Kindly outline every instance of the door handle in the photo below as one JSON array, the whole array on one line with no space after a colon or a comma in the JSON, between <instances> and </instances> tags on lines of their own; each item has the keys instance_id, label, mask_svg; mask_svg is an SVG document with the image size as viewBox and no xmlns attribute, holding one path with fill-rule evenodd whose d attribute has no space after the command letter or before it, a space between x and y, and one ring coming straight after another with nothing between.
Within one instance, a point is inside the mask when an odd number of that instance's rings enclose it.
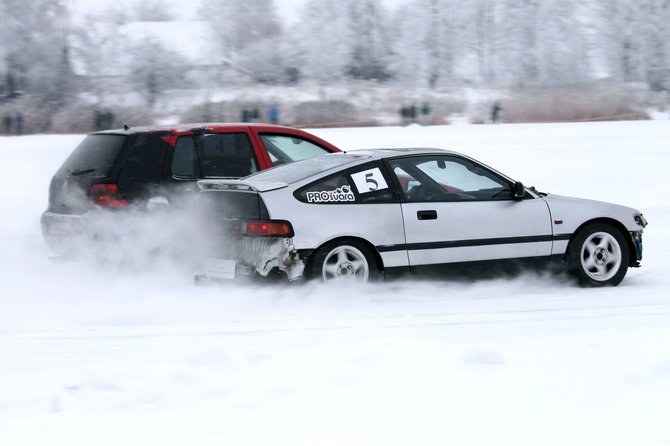
<instances>
[{"instance_id":1,"label":"door handle","mask_svg":"<svg viewBox=\"0 0 670 446\"><path fill-rule=\"evenodd\" d=\"M421 210L417 211L417 216L418 220L433 220L437 219L437 211L435 210Z\"/></svg>"}]
</instances>

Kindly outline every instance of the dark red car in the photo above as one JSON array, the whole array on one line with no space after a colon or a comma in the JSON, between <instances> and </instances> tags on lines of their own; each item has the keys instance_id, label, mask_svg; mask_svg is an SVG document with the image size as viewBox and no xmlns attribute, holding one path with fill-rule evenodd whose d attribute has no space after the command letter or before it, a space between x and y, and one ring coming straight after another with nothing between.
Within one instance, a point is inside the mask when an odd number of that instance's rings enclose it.
<instances>
[{"instance_id":1,"label":"dark red car","mask_svg":"<svg viewBox=\"0 0 670 446\"><path fill-rule=\"evenodd\" d=\"M140 127L97 132L87 136L66 160L51 180L49 192L49 204L41 219L43 234L50 247L57 252L67 251L68 242L88 229L91 214L103 208L121 208L148 209L175 205L182 196L199 191L195 181L206 178L238 178L285 163L341 150L326 141L300 129L267 124L184 124L172 126Z\"/></svg>"}]
</instances>

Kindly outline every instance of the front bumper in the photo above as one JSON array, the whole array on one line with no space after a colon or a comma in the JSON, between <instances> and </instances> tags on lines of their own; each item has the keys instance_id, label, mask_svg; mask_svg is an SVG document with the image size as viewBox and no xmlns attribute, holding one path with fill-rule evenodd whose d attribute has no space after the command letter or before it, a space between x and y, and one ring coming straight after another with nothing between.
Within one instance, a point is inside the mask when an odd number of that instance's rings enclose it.
<instances>
[{"instance_id":1,"label":"front bumper","mask_svg":"<svg viewBox=\"0 0 670 446\"><path fill-rule=\"evenodd\" d=\"M636 267L641 267L640 263L643 257L643 250L642 231L637 232L630 233L632 238L636 256L635 260L631 266Z\"/></svg>"}]
</instances>

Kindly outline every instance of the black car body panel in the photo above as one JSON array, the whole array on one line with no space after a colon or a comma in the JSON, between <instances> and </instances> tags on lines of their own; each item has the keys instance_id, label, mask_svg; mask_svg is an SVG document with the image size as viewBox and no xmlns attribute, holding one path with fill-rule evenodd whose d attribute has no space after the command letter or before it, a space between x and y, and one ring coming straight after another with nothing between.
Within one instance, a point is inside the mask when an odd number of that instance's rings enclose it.
<instances>
[{"instance_id":1,"label":"black car body panel","mask_svg":"<svg viewBox=\"0 0 670 446\"><path fill-rule=\"evenodd\" d=\"M98 132L88 135L65 161L52 178L49 190L49 204L41 219L44 238L54 251L64 253L73 240L81 237L82 233L94 231L88 226L92 216L100 215L100 209L115 211L126 209L149 211L157 202L161 207L176 207L198 192L196 181L206 178L237 178L290 161L320 154L340 151L337 147L307 132L289 127L260 124L185 124L174 126L128 128Z\"/></svg>"}]
</instances>

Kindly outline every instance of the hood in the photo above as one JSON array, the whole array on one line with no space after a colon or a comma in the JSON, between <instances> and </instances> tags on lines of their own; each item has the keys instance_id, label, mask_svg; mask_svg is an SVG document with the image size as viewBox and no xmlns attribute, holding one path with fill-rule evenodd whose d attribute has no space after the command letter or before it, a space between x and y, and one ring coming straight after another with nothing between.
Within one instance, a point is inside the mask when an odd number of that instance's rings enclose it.
<instances>
[{"instance_id":1,"label":"hood","mask_svg":"<svg viewBox=\"0 0 670 446\"><path fill-rule=\"evenodd\" d=\"M571 233L584 223L591 220L601 218L606 218L616 220L622 224L630 231L638 231L643 228L636 220L635 216L641 214L640 210L624 206L607 202L562 196L549 194L543 198L550 210L552 219L555 225L557 221L561 221L561 225L560 232L567 232Z\"/></svg>"}]
</instances>

